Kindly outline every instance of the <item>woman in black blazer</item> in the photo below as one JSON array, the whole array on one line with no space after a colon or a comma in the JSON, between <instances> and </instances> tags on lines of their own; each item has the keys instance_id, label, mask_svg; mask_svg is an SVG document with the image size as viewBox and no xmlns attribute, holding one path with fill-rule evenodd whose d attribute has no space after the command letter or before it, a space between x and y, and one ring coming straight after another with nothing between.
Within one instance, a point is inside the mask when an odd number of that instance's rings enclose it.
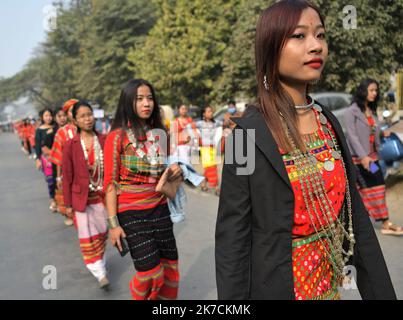
<instances>
[{"instance_id":1,"label":"woman in black blazer","mask_svg":"<svg viewBox=\"0 0 403 320\"><path fill-rule=\"evenodd\" d=\"M232 120L238 125L227 143L216 229L216 276L219 299L339 299L338 289L343 283L345 271L350 269L363 299L397 299L391 281L377 238L355 184L356 179L354 166L340 125L334 115L307 95L309 84L319 79L328 53L324 32L324 21L317 8L304 0L282 0L263 12L258 23L256 34L256 63L258 86L258 101L256 106L249 107L242 118Z\"/></svg>"}]
</instances>

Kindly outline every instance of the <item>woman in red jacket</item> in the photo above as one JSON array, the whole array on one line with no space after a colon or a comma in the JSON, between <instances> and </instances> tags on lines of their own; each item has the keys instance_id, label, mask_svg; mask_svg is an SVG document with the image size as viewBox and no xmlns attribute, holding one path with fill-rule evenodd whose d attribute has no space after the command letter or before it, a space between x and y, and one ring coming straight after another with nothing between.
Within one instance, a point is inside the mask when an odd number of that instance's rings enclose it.
<instances>
[{"instance_id":1,"label":"woman in red jacket","mask_svg":"<svg viewBox=\"0 0 403 320\"><path fill-rule=\"evenodd\" d=\"M97 133L94 129L95 121L92 108L87 102L79 101L73 106L73 116L78 132L71 140L67 142L63 151L63 159L62 163L63 173L63 192L67 213L70 217L75 210L75 222L77 227L81 250L85 264L90 271L98 280L101 288L106 288L109 284L106 274L105 261L104 255L107 237L106 212L103 202L102 194L103 172L103 148L105 140L104 136Z\"/></svg>"}]
</instances>

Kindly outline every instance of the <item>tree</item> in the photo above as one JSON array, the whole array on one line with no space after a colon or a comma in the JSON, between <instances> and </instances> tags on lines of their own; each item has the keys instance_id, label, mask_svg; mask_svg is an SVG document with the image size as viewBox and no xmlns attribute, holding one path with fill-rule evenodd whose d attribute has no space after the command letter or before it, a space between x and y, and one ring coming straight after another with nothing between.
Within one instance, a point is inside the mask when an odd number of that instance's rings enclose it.
<instances>
[{"instance_id":1,"label":"tree","mask_svg":"<svg viewBox=\"0 0 403 320\"><path fill-rule=\"evenodd\" d=\"M321 7L326 18L326 23L329 47L329 57L321 86L321 90L345 91L352 92L362 79L368 76L380 80L382 91L388 90L391 72L399 65L403 64L402 57L403 37L401 33L402 27L403 0L388 1L362 0L353 0L348 3L357 9L357 29L344 29L343 20L347 14L343 12L344 4L339 2L319 0L315 2Z\"/></svg>"},{"instance_id":2,"label":"tree","mask_svg":"<svg viewBox=\"0 0 403 320\"><path fill-rule=\"evenodd\" d=\"M358 29L344 29L343 20L348 15L343 12L344 4L336 1L314 0L313 2L319 6L326 19L327 39L329 46L329 57L320 84L312 89L320 91L342 91L351 92L363 78L369 76L379 80L383 91L388 90L391 71L403 65L403 41L402 26L403 0L390 1L360 0L353 0L348 3L357 8ZM260 12L276 1L242 1L238 9L238 19L235 25L230 45L223 59L223 73L217 86L223 100L236 95L251 98L255 97L256 93L254 50L254 38L256 23Z\"/></svg>"},{"instance_id":3,"label":"tree","mask_svg":"<svg viewBox=\"0 0 403 320\"><path fill-rule=\"evenodd\" d=\"M137 74L153 83L157 89L164 103L174 104L187 103L202 105L208 103L214 99L214 87L222 72L222 57L227 47L231 34L231 26L235 19L233 7L237 5L238 0L213 0L208 2L201 0L190 1L182 0L159 0L155 3L160 8L161 12L156 24L150 32L143 47L134 47L128 58L133 65L131 69Z\"/></svg>"},{"instance_id":4,"label":"tree","mask_svg":"<svg viewBox=\"0 0 403 320\"><path fill-rule=\"evenodd\" d=\"M254 1L242 0L236 9L237 19L233 27L232 37L228 46L223 56L222 65L223 71L219 80L215 88L215 93L219 101L225 101L234 97L241 98L250 98L256 96L257 89L255 73L255 63L254 50L256 25L261 12L275 1L256 0Z\"/></svg>"},{"instance_id":5,"label":"tree","mask_svg":"<svg viewBox=\"0 0 403 320\"><path fill-rule=\"evenodd\" d=\"M134 46L141 46L149 29L153 26L155 19L155 8L148 0L122 0L118 1L99 0L93 1L92 14L85 19L85 30L82 31L80 39L80 63L75 66L75 83L78 94L92 100L96 100L109 109L116 107L120 89L123 83L127 82L133 75L129 68L129 63L126 58L130 49Z\"/></svg>"},{"instance_id":6,"label":"tree","mask_svg":"<svg viewBox=\"0 0 403 320\"><path fill-rule=\"evenodd\" d=\"M0 80L0 103L28 93L37 104L57 105L70 97L80 97L98 101L104 106L111 108L115 106L121 85L132 77L142 77L154 83L162 103L177 105L181 103L195 104L200 106L211 103L220 103L232 97L254 98L256 94L254 43L256 23L261 11L276 1L274 0L214 0L207 2L203 0L155 0L151 3L145 0L70 0L68 7L58 2L57 28L48 33L46 41L38 48L35 55L22 71L13 77ZM327 39L330 53L321 83L312 90L319 91L329 90L351 92L364 77L372 77L380 81L382 91L389 89L390 72L403 66L403 37L402 31L403 0L352 0L348 3L357 9L357 29L344 29L343 22L348 14L343 11L345 4L336 1L312 0L321 10L326 18Z\"/></svg>"}]
</instances>

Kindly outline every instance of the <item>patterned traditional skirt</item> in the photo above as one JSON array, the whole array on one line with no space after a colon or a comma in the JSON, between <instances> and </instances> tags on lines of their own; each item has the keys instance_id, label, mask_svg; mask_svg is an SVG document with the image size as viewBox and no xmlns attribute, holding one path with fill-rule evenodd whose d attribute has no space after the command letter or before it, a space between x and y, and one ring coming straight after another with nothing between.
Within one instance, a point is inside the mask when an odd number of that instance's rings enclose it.
<instances>
[{"instance_id":1,"label":"patterned traditional skirt","mask_svg":"<svg viewBox=\"0 0 403 320\"><path fill-rule=\"evenodd\" d=\"M107 214L104 205L101 203L88 205L85 212L75 212L75 220L78 232L80 247L84 262L93 275L99 280L103 278L106 275L104 255L105 251L107 236L107 231L106 218Z\"/></svg>"},{"instance_id":2,"label":"patterned traditional skirt","mask_svg":"<svg viewBox=\"0 0 403 320\"><path fill-rule=\"evenodd\" d=\"M132 259L137 272L130 283L130 287L133 299L138 300L176 299L178 292L179 275L178 268L178 254L173 229L173 224L170 218L170 213L167 204L163 204L151 209L137 210L131 210L119 213L118 218L121 226L125 232Z\"/></svg>"},{"instance_id":3,"label":"patterned traditional skirt","mask_svg":"<svg viewBox=\"0 0 403 320\"><path fill-rule=\"evenodd\" d=\"M375 219L377 221L383 221L388 220L389 216L388 209L386 203L386 190L385 183L380 165L378 161L375 161L375 163L380 169L375 173L370 172L365 169L355 158L354 160L357 169L358 181L358 186L359 192L363 200L365 206L371 218Z\"/></svg>"},{"instance_id":4,"label":"patterned traditional skirt","mask_svg":"<svg viewBox=\"0 0 403 320\"><path fill-rule=\"evenodd\" d=\"M218 186L218 176L217 167L216 154L216 150L214 146L204 146L200 148L202 165L204 169L204 175L208 183L211 188L214 188Z\"/></svg>"},{"instance_id":5,"label":"patterned traditional skirt","mask_svg":"<svg viewBox=\"0 0 403 320\"><path fill-rule=\"evenodd\" d=\"M293 248L292 257L293 261L294 289L296 300L340 300L337 282L333 268L326 251L329 251L328 243L325 235L312 235L302 240L294 241L292 246Z\"/></svg>"}]
</instances>

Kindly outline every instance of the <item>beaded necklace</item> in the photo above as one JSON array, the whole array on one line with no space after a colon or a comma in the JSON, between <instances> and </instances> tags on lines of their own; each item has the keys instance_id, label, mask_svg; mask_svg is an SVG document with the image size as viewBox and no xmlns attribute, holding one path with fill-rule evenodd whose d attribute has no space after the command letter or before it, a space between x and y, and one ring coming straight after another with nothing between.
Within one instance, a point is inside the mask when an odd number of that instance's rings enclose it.
<instances>
[{"instance_id":1,"label":"beaded necklace","mask_svg":"<svg viewBox=\"0 0 403 320\"><path fill-rule=\"evenodd\" d=\"M314 108L318 124L318 135L323 140L330 151L332 158L325 158L323 168L328 171L334 171L334 161L340 160L342 164L346 183L346 200L343 205L338 218L336 213L327 194L321 171L318 167L318 159L309 151L309 144L306 152L302 152L296 145L285 122L283 122L289 140L293 149L290 153L298 172L298 177L304 201L311 223L314 228L317 235L321 235L324 231L329 233L328 241L329 251L327 247L320 236L319 239L323 247L331 262L338 280L342 281L345 276L344 269L345 265L353 254L355 239L353 231L351 194L349 187L349 182L345 165L336 139L331 129L330 124L322 112L322 108L315 103ZM325 222L323 224L315 204L315 197ZM347 251L342 247L346 239L350 243ZM348 221L348 233L345 229L346 222L345 217L346 213ZM318 229L314 220L315 216L321 227Z\"/></svg>"},{"instance_id":2,"label":"beaded necklace","mask_svg":"<svg viewBox=\"0 0 403 320\"><path fill-rule=\"evenodd\" d=\"M128 130L127 135L133 149L137 157L150 164L153 166L157 165L159 162L160 155L158 151L159 147L158 146L157 140L150 129L147 133L147 140L151 145L147 149L147 154L142 150L145 145L143 142L140 142L136 139L132 130ZM146 130L149 128L145 128L145 132Z\"/></svg>"},{"instance_id":3,"label":"beaded necklace","mask_svg":"<svg viewBox=\"0 0 403 320\"><path fill-rule=\"evenodd\" d=\"M90 170L90 178L89 189L93 192L102 190L103 178L104 170L103 151L101 147L97 136L95 134L93 139L94 155L94 162L92 167L89 162L89 156L85 144L84 139L80 137L81 144L84 154L87 165ZM94 178L96 174L96 180Z\"/></svg>"}]
</instances>

